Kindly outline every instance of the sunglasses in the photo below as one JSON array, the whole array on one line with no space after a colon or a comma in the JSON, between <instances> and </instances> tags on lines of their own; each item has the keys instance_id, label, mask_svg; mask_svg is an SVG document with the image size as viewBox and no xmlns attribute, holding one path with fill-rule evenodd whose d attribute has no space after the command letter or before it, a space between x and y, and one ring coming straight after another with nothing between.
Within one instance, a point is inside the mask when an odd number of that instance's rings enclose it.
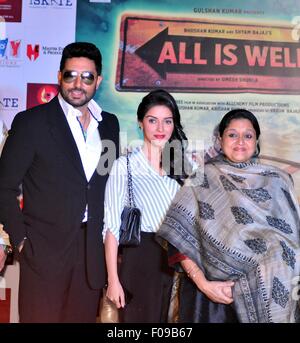
<instances>
[{"instance_id":1,"label":"sunglasses","mask_svg":"<svg viewBox=\"0 0 300 343\"><path fill-rule=\"evenodd\" d=\"M64 82L68 83L72 83L73 82L77 79L78 75L80 75L81 80L84 84L89 85L93 84L95 77L93 73L88 71L85 71L80 73L76 71L65 71L63 74L63 78Z\"/></svg>"}]
</instances>

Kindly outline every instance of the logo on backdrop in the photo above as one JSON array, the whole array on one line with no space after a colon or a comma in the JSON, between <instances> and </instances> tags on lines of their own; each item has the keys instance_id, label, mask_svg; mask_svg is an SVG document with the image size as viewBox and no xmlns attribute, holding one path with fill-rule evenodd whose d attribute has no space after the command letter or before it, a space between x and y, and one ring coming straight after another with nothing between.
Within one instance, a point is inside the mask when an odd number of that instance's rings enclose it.
<instances>
[{"instance_id":1,"label":"logo on backdrop","mask_svg":"<svg viewBox=\"0 0 300 343\"><path fill-rule=\"evenodd\" d=\"M40 44L28 44L27 47L26 53L29 60L32 61L36 61L39 56L42 55L46 55L50 56L57 55L61 55L63 50L63 47L59 46L43 46L45 45L40 46Z\"/></svg>"},{"instance_id":2,"label":"logo on backdrop","mask_svg":"<svg viewBox=\"0 0 300 343\"><path fill-rule=\"evenodd\" d=\"M14 58L19 58L20 56L20 48L21 40L14 40L10 41L10 56Z\"/></svg>"},{"instance_id":3,"label":"logo on backdrop","mask_svg":"<svg viewBox=\"0 0 300 343\"><path fill-rule=\"evenodd\" d=\"M30 0L29 2L29 6L33 8L48 8L65 9L72 8L74 0Z\"/></svg>"},{"instance_id":4,"label":"logo on backdrop","mask_svg":"<svg viewBox=\"0 0 300 343\"><path fill-rule=\"evenodd\" d=\"M0 97L0 110L17 110L19 106L19 98L17 97L10 97L6 96L4 97Z\"/></svg>"},{"instance_id":5,"label":"logo on backdrop","mask_svg":"<svg viewBox=\"0 0 300 343\"><path fill-rule=\"evenodd\" d=\"M33 44L27 44L27 49L26 53L29 60L34 61L39 57L40 49L40 48L39 44L31 45Z\"/></svg>"},{"instance_id":6,"label":"logo on backdrop","mask_svg":"<svg viewBox=\"0 0 300 343\"><path fill-rule=\"evenodd\" d=\"M47 46L42 46L42 51L40 52L44 54L42 55L62 55L63 47L53 46L49 47Z\"/></svg>"},{"instance_id":7,"label":"logo on backdrop","mask_svg":"<svg viewBox=\"0 0 300 343\"><path fill-rule=\"evenodd\" d=\"M58 85L56 84L50 84L32 83L28 83L27 86L27 95L26 108L28 109L38 105L47 103L51 100L57 95L58 91Z\"/></svg>"},{"instance_id":8,"label":"logo on backdrop","mask_svg":"<svg viewBox=\"0 0 300 343\"><path fill-rule=\"evenodd\" d=\"M8 38L0 40L0 57L4 57L6 52L8 42Z\"/></svg>"},{"instance_id":9,"label":"logo on backdrop","mask_svg":"<svg viewBox=\"0 0 300 343\"><path fill-rule=\"evenodd\" d=\"M299 42L297 33L300 27L299 21L296 16L291 23L284 25L275 21L266 26L254 21L246 24L236 20L226 21L211 19L207 19L160 17L124 13L120 24L120 45L116 77L116 90L121 91L139 92L161 87L176 92L193 93L237 93L300 94Z\"/></svg>"},{"instance_id":10,"label":"logo on backdrop","mask_svg":"<svg viewBox=\"0 0 300 343\"><path fill-rule=\"evenodd\" d=\"M16 40L10 40L7 38L3 39L0 39L0 66L7 66L12 67L19 66L20 59L21 55L20 50L21 52L20 46L21 48L21 41L20 39Z\"/></svg>"},{"instance_id":11,"label":"logo on backdrop","mask_svg":"<svg viewBox=\"0 0 300 343\"><path fill-rule=\"evenodd\" d=\"M21 22L22 10L22 0L14 1L16 0L0 0L0 16L2 16L6 22Z\"/></svg>"}]
</instances>

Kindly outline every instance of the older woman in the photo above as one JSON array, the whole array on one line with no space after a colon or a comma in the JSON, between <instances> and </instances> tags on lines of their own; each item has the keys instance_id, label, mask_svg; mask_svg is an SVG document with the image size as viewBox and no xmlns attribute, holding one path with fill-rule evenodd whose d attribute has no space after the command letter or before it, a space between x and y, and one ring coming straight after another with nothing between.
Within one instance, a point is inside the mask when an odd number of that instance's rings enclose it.
<instances>
[{"instance_id":1,"label":"older woman","mask_svg":"<svg viewBox=\"0 0 300 343\"><path fill-rule=\"evenodd\" d=\"M180 252L173 255L171 259L173 263L179 262L192 281L196 286L200 294L204 294L215 304L232 304L239 321L252 323L275 322L299 322L299 304L297 292L300 268L300 245L299 240L300 212L291 177L285 172L273 166L262 164L258 162L260 129L256 118L251 112L241 109L229 111L219 123L219 141L221 148L220 154L205 165L204 174L200 183L196 176L190 186L183 187L174 200L157 235L166 240ZM197 317L203 317L198 308L194 308L195 314L192 321L197 321ZM181 301L181 314L185 312L185 303L189 299L184 297ZM179 321L187 321L184 317ZM212 308L208 306L207 311Z\"/></svg>"}]
</instances>

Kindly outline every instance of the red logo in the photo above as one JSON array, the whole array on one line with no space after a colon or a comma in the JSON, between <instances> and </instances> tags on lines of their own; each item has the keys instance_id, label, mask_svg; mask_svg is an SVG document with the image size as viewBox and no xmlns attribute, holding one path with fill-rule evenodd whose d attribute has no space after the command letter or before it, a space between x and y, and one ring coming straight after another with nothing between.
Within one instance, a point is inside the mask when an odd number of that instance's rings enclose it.
<instances>
[{"instance_id":1,"label":"red logo","mask_svg":"<svg viewBox=\"0 0 300 343\"><path fill-rule=\"evenodd\" d=\"M35 61L39 56L39 44L37 44L33 46L30 44L28 44L27 47L27 56L32 62L32 60Z\"/></svg>"},{"instance_id":2,"label":"red logo","mask_svg":"<svg viewBox=\"0 0 300 343\"><path fill-rule=\"evenodd\" d=\"M31 108L35 106L49 102L53 97L57 95L58 91L58 85L54 84L48 84L32 83L28 83L27 86L27 104L26 109Z\"/></svg>"},{"instance_id":3,"label":"red logo","mask_svg":"<svg viewBox=\"0 0 300 343\"><path fill-rule=\"evenodd\" d=\"M37 100L39 103L40 104L48 103L57 93L57 87L50 85L45 85L38 90L37 95Z\"/></svg>"},{"instance_id":4,"label":"red logo","mask_svg":"<svg viewBox=\"0 0 300 343\"><path fill-rule=\"evenodd\" d=\"M17 57L19 56L19 49L21 42L21 40L16 40L14 41L10 41L11 56L16 58Z\"/></svg>"}]
</instances>

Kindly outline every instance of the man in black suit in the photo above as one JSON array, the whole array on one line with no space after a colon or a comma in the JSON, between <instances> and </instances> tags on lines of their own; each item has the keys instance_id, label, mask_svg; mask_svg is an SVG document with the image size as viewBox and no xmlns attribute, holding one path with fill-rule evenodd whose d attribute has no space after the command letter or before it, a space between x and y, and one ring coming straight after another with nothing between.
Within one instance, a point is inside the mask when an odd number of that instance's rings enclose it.
<instances>
[{"instance_id":1,"label":"man in black suit","mask_svg":"<svg viewBox=\"0 0 300 343\"><path fill-rule=\"evenodd\" d=\"M96 322L100 290L104 285L106 275L102 237L104 190L110 167L119 152L119 125L116 116L102 110L92 99L102 80L101 74L102 62L101 54L97 47L90 43L78 42L67 45L63 50L58 77L60 93L48 103L17 114L13 122L0 159L0 221L9 234L12 245L20 251L19 313L21 322ZM20 183L23 190L24 208L20 210L17 200Z\"/></svg>"}]
</instances>

